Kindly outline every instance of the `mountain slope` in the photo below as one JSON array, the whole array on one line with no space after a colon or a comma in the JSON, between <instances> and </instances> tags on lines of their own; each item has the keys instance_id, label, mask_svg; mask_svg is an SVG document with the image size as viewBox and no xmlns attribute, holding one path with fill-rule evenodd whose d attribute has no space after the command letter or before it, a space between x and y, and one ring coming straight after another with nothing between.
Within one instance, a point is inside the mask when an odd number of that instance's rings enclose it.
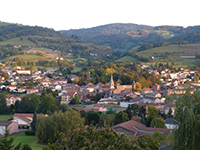
<instances>
[{"instance_id":1,"label":"mountain slope","mask_svg":"<svg viewBox=\"0 0 200 150\"><path fill-rule=\"evenodd\" d=\"M160 26L154 27L150 26L133 24L129 23L130 24L114 23L116 24L111 24L90 28L86 29L70 30L63 30L60 32L64 33L69 36L74 35L79 37L89 42L99 45L109 46L114 49L128 50L132 50L136 49L140 46L147 44L172 41L173 43L175 39L174 37L187 34L193 34L199 31L200 31L200 26L197 26L184 28L180 26ZM171 39L172 37L172 40L168 40Z\"/></svg>"},{"instance_id":2,"label":"mountain slope","mask_svg":"<svg viewBox=\"0 0 200 150\"><path fill-rule=\"evenodd\" d=\"M82 57L88 59L101 59L106 58L105 56L113 52L113 50L109 48L104 47L95 45L91 43L86 42L76 36L72 36L70 37L60 32L56 31L52 29L35 26L25 26L16 24L12 24L0 22L0 58L13 55L19 53L23 50L27 50L31 47L39 48L43 48L60 51L62 56L66 56L69 53L74 56L77 57ZM14 45L20 45L20 47L18 48L14 47ZM94 57L94 56L89 54L97 54L95 55L99 57Z\"/></svg>"}]
</instances>

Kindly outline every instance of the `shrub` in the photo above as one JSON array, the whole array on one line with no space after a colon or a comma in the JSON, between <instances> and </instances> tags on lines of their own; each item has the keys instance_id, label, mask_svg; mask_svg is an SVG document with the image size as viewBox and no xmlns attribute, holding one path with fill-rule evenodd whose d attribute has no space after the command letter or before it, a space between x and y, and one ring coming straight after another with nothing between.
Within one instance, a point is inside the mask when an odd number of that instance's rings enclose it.
<instances>
[{"instance_id":1,"label":"shrub","mask_svg":"<svg viewBox=\"0 0 200 150\"><path fill-rule=\"evenodd\" d=\"M23 145L22 150L32 150L32 149L29 144L27 144L27 143Z\"/></svg>"},{"instance_id":2,"label":"shrub","mask_svg":"<svg viewBox=\"0 0 200 150\"><path fill-rule=\"evenodd\" d=\"M26 130L25 133L27 135L35 135L35 131L31 130Z\"/></svg>"}]
</instances>

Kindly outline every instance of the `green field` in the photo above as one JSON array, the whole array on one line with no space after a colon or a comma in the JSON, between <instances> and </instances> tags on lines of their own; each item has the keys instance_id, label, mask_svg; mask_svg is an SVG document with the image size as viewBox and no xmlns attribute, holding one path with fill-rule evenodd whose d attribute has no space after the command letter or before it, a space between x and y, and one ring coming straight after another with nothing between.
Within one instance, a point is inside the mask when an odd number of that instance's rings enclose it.
<instances>
[{"instance_id":1,"label":"green field","mask_svg":"<svg viewBox=\"0 0 200 150\"><path fill-rule=\"evenodd\" d=\"M14 38L4 41L0 42L0 45L5 45L10 44L14 45L29 46L37 46L35 44L28 40L26 39L28 38L23 37L23 40L20 40L20 37L16 38Z\"/></svg>"},{"instance_id":2,"label":"green field","mask_svg":"<svg viewBox=\"0 0 200 150\"><path fill-rule=\"evenodd\" d=\"M73 62L82 61L87 61L87 59L83 58L69 58L71 57L67 58L69 60Z\"/></svg>"},{"instance_id":3,"label":"green field","mask_svg":"<svg viewBox=\"0 0 200 150\"><path fill-rule=\"evenodd\" d=\"M24 61L28 61L29 59L29 61L42 59L45 57L36 55L30 55L26 54L24 55L16 55L2 59L0 59L4 61L11 60L12 60L17 57L22 58Z\"/></svg>"},{"instance_id":4,"label":"green field","mask_svg":"<svg viewBox=\"0 0 200 150\"><path fill-rule=\"evenodd\" d=\"M162 54L166 52L171 53L176 52L180 52L180 45L168 45L170 46L159 47L150 49L143 51L141 51L137 53L139 56L148 57L157 55Z\"/></svg>"},{"instance_id":5,"label":"green field","mask_svg":"<svg viewBox=\"0 0 200 150\"><path fill-rule=\"evenodd\" d=\"M82 67L75 66L72 68L75 68L71 71L74 72L78 72L82 70Z\"/></svg>"},{"instance_id":6,"label":"green field","mask_svg":"<svg viewBox=\"0 0 200 150\"><path fill-rule=\"evenodd\" d=\"M42 150L43 147L45 147L45 145L41 145L36 142L38 142L37 137L33 136L29 136L25 135L24 131L23 133L18 133L20 134L12 135L16 138L15 139L13 143L15 145L19 144L17 143L22 143L22 145L26 144L27 143L31 146L32 150Z\"/></svg>"},{"instance_id":7,"label":"green field","mask_svg":"<svg viewBox=\"0 0 200 150\"><path fill-rule=\"evenodd\" d=\"M125 56L121 58L116 60L117 61L128 61L133 63L138 61L138 60L130 56Z\"/></svg>"},{"instance_id":8,"label":"green field","mask_svg":"<svg viewBox=\"0 0 200 150\"><path fill-rule=\"evenodd\" d=\"M0 115L0 121L8 121L6 120L10 119L10 115L8 114L9 115L5 114L7 115Z\"/></svg>"}]
</instances>

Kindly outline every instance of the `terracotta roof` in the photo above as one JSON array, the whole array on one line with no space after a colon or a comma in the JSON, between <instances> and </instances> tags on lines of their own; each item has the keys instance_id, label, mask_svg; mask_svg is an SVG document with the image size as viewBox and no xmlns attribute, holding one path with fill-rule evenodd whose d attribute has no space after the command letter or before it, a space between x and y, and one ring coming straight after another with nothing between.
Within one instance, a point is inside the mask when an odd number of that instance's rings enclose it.
<instances>
[{"instance_id":1,"label":"terracotta roof","mask_svg":"<svg viewBox=\"0 0 200 150\"><path fill-rule=\"evenodd\" d=\"M158 131L162 134L166 135L166 134L170 133L171 130L164 128L159 128L145 127L147 126L143 124L133 120L132 120L122 123L116 125L111 128L115 129L119 127L120 127L124 129L134 133L134 136L141 136L149 134L152 134L156 132L157 131Z\"/></svg>"}]
</instances>

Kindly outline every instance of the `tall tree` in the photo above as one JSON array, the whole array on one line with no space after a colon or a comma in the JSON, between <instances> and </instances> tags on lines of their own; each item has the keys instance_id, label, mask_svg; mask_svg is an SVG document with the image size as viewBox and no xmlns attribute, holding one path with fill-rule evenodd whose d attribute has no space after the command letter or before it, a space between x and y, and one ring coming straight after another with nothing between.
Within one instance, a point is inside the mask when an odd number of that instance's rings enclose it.
<instances>
[{"instance_id":1,"label":"tall tree","mask_svg":"<svg viewBox=\"0 0 200 150\"><path fill-rule=\"evenodd\" d=\"M9 94L6 92L4 92L0 94L0 114L5 114L9 113L9 109L7 105L6 98L6 94Z\"/></svg>"},{"instance_id":2,"label":"tall tree","mask_svg":"<svg viewBox=\"0 0 200 150\"><path fill-rule=\"evenodd\" d=\"M184 150L189 149L199 149L200 145L200 141L199 143L200 137L200 112L200 96L199 89L196 89L192 95L190 92L190 90L186 91L187 92L183 95L178 97L175 97L176 101L176 110L175 119L178 121L179 125L178 129L174 131L174 149L180 149Z\"/></svg>"},{"instance_id":3,"label":"tall tree","mask_svg":"<svg viewBox=\"0 0 200 150\"><path fill-rule=\"evenodd\" d=\"M35 110L34 114L33 119L31 123L31 129L34 131L36 131L37 118L37 114Z\"/></svg>"}]
</instances>

